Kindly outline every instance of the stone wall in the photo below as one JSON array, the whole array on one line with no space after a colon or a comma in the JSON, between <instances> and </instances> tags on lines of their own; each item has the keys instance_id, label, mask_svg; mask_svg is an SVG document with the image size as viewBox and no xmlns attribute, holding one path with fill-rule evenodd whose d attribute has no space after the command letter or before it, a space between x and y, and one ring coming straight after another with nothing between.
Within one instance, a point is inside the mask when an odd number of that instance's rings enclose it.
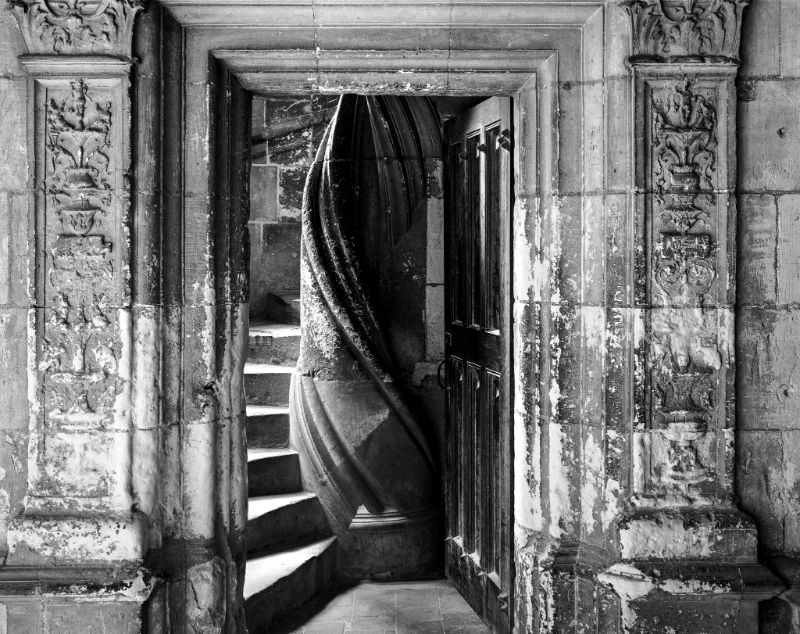
<instances>
[{"instance_id":1,"label":"stone wall","mask_svg":"<svg viewBox=\"0 0 800 634\"><path fill-rule=\"evenodd\" d=\"M328 123L335 111L338 96L300 95L276 96L265 97L257 96L253 98L253 158L250 184L251 208L249 227L250 233L250 302L251 318L255 320L261 318L282 319L274 301L269 301L269 293L280 296L298 296L300 287L300 218L306 176Z\"/></svg>"},{"instance_id":2,"label":"stone wall","mask_svg":"<svg viewBox=\"0 0 800 634\"><path fill-rule=\"evenodd\" d=\"M775 570L788 581L800 582L800 377L800 160L800 39L800 4L791 0L755 0L746 13L743 28L743 65L739 80L739 264L737 368L738 434L737 441L738 463L737 485L743 508L751 513L758 523L760 543ZM791 631L787 622L775 631Z\"/></svg>"},{"instance_id":3,"label":"stone wall","mask_svg":"<svg viewBox=\"0 0 800 634\"><path fill-rule=\"evenodd\" d=\"M12 13L3 7L0 11L0 101L3 113L0 130L0 246L0 374L5 387L0 393L0 503L0 548L6 551L6 532L10 514L18 512L26 490L28 419L27 364L29 294L28 245L30 230L27 149L27 115L26 82L24 72L16 57L25 51L20 32Z\"/></svg>"},{"instance_id":4,"label":"stone wall","mask_svg":"<svg viewBox=\"0 0 800 634\"><path fill-rule=\"evenodd\" d=\"M770 565L788 581L794 580L800 559L800 426L800 393L795 376L800 355L800 247L800 163L795 159L800 141L800 56L797 33L800 28L800 5L793 0L753 0L744 17L742 53L744 62L738 82L738 229L728 228L730 236L738 235L738 274L736 369L736 480L742 507L756 519L762 551ZM31 319L37 302L31 294L35 236L33 204L32 154L29 150L27 80L17 57L26 52L18 25L7 5L0 6L0 102L3 114L0 129L0 376L3 382L0 399L0 553L8 551L7 527L12 517L20 515L30 482L27 474L32 402L36 400L28 382L41 371L29 352L29 343L36 334ZM165 490L165 513L187 518L185 534L199 543L213 534L213 502L204 507L198 502L216 480L196 470L214 463L205 455L190 450L203 444L200 434L211 427L203 421L216 415L214 371L200 364L213 362L210 326L215 307L204 282L214 274L196 263L207 260L210 250L206 220L210 213L206 200L208 133L201 109L211 89L205 83L209 56L197 38L185 40L195 53L195 66L183 70L189 74L184 90L200 133L188 139L187 155L201 165L186 172L196 178L187 184L190 197L179 190L169 204L180 206L186 199L186 235L175 230L188 254L177 253L165 269L179 269L187 260L186 279L172 282L191 304L184 315L176 302L162 312L170 332L183 331L174 324L181 322L187 334L187 354L164 368L180 370L180 362L192 371L184 384L159 382L153 374L142 374L156 391L163 388L170 400L185 390L188 415L178 419L171 413L163 419L170 433L189 420L185 428L189 440L184 447L177 439L165 444L169 459L186 467L184 477L196 487L172 496ZM120 618L134 631L139 626L133 613L137 597L135 588L119 599L133 602L108 609L97 605L69 611L70 599L36 592L2 599L0 631L37 632L54 623L55 631L84 631L90 626L118 632ZM589 474L589 467L565 452L563 460L555 446L549 472L531 470L530 488L552 503L554 517L585 489L590 493L602 487L605 474L601 471L581 489L581 469ZM578 170L581 164L569 160L581 153L582 143L567 144L580 129L597 130L581 119L582 107L592 117L608 116L573 99L580 85L562 78L560 89L561 140L570 151L559 157L564 191L578 191L584 184L567 187L565 174L581 172L593 184L592 173ZM307 42L300 31L288 29L273 40L286 47L348 47L354 44L338 27L326 31L327 43L320 43L310 25ZM406 49L449 46L474 35L473 31L442 35L433 28L426 31L407 29ZM764 614L773 632L791 632L797 619L789 603L772 604ZM278 202L268 211L253 210L251 228L263 226L288 220L292 213L282 212ZM559 43L544 36L532 40L520 29L519 39L505 38L520 47L558 48ZM214 583L203 584L199 581L223 577L219 569L197 567L192 588L214 589ZM25 570L0 567L0 576L38 575L42 566L30 563ZM133 243L141 242L138 224L156 207L137 206ZM517 462L536 463L536 455L520 442ZM621 24L620 7L608 2L608 24ZM629 95L629 72L619 65L621 92ZM136 359L152 359L146 340L140 340ZM611 47L627 47L628 32L608 40ZM65 531L63 524L50 535L77 535L82 528L76 525ZM624 167L618 176L626 198L629 178ZM516 521L539 527L538 516L527 521L520 512ZM589 81L589 89L610 90L614 86ZM164 108L165 115L178 117L182 107ZM613 94L604 95L607 110L614 110ZM384 33L378 33L375 46L388 45ZM588 205L581 213L594 221L597 216ZM567 64L558 70L564 76L577 72ZM263 33L250 34L251 42L263 43ZM199 614L213 613L205 604L196 608ZM591 150L597 139L587 138L584 149ZM523 399L528 399L536 389L531 382ZM571 474L565 486L555 475ZM622 124L633 119L632 112L621 115ZM540 587L528 589L530 597L539 596ZM612 207L603 218L612 226ZM175 55L167 70L182 63ZM541 590L544 604L548 601L546 583ZM260 249L257 235L253 240L254 255ZM179 480L165 477L166 489ZM151 462L141 461L140 469L147 472ZM183 596L176 596L174 606L184 605ZM183 34L173 27L173 43ZM155 543L161 538L158 530L151 531ZM620 140L621 152L633 152ZM114 546L129 538L115 536ZM579 51L581 41L575 38L573 48ZM565 249L576 247L577 242L560 246ZM314 16L314 28L324 17ZM188 552L181 542L175 549ZM552 533L557 540L561 525ZM170 222L180 226L173 213ZM588 264L595 255L586 252ZM594 454L586 452L587 465ZM532 447L539 437L532 433ZM166 131L180 136L178 129ZM564 418L564 407L556 415ZM298 208L288 203L285 210Z\"/></svg>"}]
</instances>

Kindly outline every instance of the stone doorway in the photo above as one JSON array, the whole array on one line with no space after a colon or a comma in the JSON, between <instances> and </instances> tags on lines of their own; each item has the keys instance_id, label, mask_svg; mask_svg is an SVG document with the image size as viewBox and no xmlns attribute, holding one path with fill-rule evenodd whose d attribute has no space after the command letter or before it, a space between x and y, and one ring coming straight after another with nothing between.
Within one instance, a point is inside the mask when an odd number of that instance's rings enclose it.
<instances>
[{"instance_id":1,"label":"stone doorway","mask_svg":"<svg viewBox=\"0 0 800 634\"><path fill-rule=\"evenodd\" d=\"M238 587L247 595L249 591L244 573L248 547L243 537L249 519L245 513L247 488L242 485L244 471L248 468L244 440L239 431L246 428L245 405L237 388L237 377L241 377L247 343L246 319L248 289L246 237L246 181L249 177L251 94L311 93L316 94L352 93L361 95L442 96L458 99L470 95L485 97L501 94L513 97L516 106L514 127L519 131L514 151L519 173L515 176L520 201L529 200L526 191L535 192L542 201L549 200L551 180L545 177L554 167L547 152L553 152L552 123L554 96L552 79L556 61L552 52L535 50L473 51L463 54L457 51L397 52L377 53L365 56L357 52L342 50L321 58L302 50L238 50L216 49L211 53L215 100L213 110L200 114L215 133L212 155L215 168L212 180L215 205L213 228L215 239L215 293L226 308L216 312L215 332L231 334L219 338L215 363L222 376L232 376L230 396L223 391L219 412L231 420L230 436L219 436L216 443L231 454L230 470L214 480L220 503L230 499L230 506L219 508L224 517L229 512L232 529L229 556L239 567ZM530 246L525 243L525 220L520 216L518 238L524 242L513 249L516 268L532 271ZM524 624L533 618L528 590L523 589L509 609L514 612L513 621ZM343 73L329 82L308 82L308 77L329 62ZM529 470L523 463L514 465L513 487L527 489L530 476L521 476L518 470ZM515 301L515 312L527 311L527 294ZM529 373L515 357L513 373ZM304 574L317 575L314 565L305 567ZM518 412L514 419L514 426L525 425ZM200 184L196 175L189 177L193 187ZM272 604L291 605L288 597ZM225 596L235 605L237 592ZM444 63L448 70L440 77L437 73ZM164 100L180 99L180 95L170 94ZM185 165L192 172L197 165ZM318 560L319 552L308 559ZM530 116L536 112L536 123Z\"/></svg>"}]
</instances>

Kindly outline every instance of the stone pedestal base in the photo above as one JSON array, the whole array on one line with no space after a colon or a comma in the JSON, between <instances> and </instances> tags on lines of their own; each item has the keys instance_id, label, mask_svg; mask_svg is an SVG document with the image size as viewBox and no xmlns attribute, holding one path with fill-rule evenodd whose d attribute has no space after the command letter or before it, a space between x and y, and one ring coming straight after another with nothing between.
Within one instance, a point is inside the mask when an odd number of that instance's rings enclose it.
<instances>
[{"instance_id":1,"label":"stone pedestal base","mask_svg":"<svg viewBox=\"0 0 800 634\"><path fill-rule=\"evenodd\" d=\"M642 509L620 522L620 548L623 561L609 567L597 577L600 582L612 587L620 598L624 631L637 632L665 631L686 632L724 631L738 633L759 632L759 603L774 596L783 589L783 584L757 559L757 531L751 518L732 507Z\"/></svg>"},{"instance_id":2,"label":"stone pedestal base","mask_svg":"<svg viewBox=\"0 0 800 634\"><path fill-rule=\"evenodd\" d=\"M402 580L423 578L441 569L443 538L441 521L438 513L430 511L409 517L391 511L380 514L371 514L365 508L361 507L344 535L339 536L342 545L340 567L343 577L355 579Z\"/></svg>"}]
</instances>

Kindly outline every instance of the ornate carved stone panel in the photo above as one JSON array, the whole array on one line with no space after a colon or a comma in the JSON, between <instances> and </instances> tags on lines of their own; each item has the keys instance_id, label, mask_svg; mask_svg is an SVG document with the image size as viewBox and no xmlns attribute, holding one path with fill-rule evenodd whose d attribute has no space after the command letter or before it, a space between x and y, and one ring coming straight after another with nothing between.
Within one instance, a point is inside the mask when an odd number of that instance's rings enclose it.
<instances>
[{"instance_id":1,"label":"ornate carved stone panel","mask_svg":"<svg viewBox=\"0 0 800 634\"><path fill-rule=\"evenodd\" d=\"M129 56L132 32L135 16L144 4L144 0L10 0L17 14L23 36L30 52L38 54L104 54Z\"/></svg>"},{"instance_id":2,"label":"ornate carved stone panel","mask_svg":"<svg viewBox=\"0 0 800 634\"><path fill-rule=\"evenodd\" d=\"M733 211L729 179L730 155L729 129L733 67L700 65L642 65L636 66L640 151L639 186L642 191L646 227L640 268L645 274L640 295L645 307L644 329L638 357L644 405L636 422L634 445L634 494L647 504L715 503L729 495L731 478L725 457L732 433L728 428L733 411L727 384L732 374L732 316L730 301L733 284L729 271L728 217Z\"/></svg>"},{"instance_id":3,"label":"ornate carved stone panel","mask_svg":"<svg viewBox=\"0 0 800 634\"><path fill-rule=\"evenodd\" d=\"M127 64L95 60L91 73L55 76L52 62L29 60L35 117L33 127L36 167L35 297L33 355L36 360L32 380L36 388L32 419L27 510L45 509L116 508L127 503L129 456L128 446L130 325L127 218L128 214L127 155ZM67 62L59 60L57 70L65 70Z\"/></svg>"},{"instance_id":4,"label":"ornate carved stone panel","mask_svg":"<svg viewBox=\"0 0 800 634\"><path fill-rule=\"evenodd\" d=\"M633 43L633 56L657 59L670 59L691 57L709 59L738 59L742 13L749 0L626 0L623 4L631 15L634 36Z\"/></svg>"}]
</instances>

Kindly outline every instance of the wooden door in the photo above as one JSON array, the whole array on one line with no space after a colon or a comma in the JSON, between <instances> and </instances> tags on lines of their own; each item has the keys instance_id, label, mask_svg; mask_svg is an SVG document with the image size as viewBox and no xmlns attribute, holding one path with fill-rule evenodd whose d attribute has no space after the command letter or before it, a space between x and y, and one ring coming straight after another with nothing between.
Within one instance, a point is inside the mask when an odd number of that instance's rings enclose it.
<instances>
[{"instance_id":1,"label":"wooden door","mask_svg":"<svg viewBox=\"0 0 800 634\"><path fill-rule=\"evenodd\" d=\"M495 633L511 632L513 575L512 528L510 374L510 249L512 190L511 99L494 97L486 100L446 124L448 198L445 218L446 252L446 330L447 454L446 477L447 531L446 574Z\"/></svg>"}]
</instances>

